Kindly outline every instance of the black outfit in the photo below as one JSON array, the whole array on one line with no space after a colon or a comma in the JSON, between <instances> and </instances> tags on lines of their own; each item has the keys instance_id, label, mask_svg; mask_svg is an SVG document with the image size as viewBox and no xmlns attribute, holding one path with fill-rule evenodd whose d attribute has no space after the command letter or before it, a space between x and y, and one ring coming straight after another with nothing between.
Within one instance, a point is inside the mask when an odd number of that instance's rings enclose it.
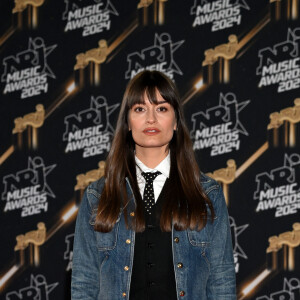
<instances>
[{"instance_id":1,"label":"black outfit","mask_svg":"<svg viewBox=\"0 0 300 300\"><path fill-rule=\"evenodd\" d=\"M177 300L176 291L176 286L173 262L171 232L162 232L159 225L162 206L168 190L169 184L169 180L167 179L161 192L156 202L151 209L151 214L146 213L145 202L144 202L144 211L146 228L144 232L136 233L135 238L135 243L133 269L132 274L130 292L130 300L155 300L159 299L168 300Z\"/></svg>"}]
</instances>

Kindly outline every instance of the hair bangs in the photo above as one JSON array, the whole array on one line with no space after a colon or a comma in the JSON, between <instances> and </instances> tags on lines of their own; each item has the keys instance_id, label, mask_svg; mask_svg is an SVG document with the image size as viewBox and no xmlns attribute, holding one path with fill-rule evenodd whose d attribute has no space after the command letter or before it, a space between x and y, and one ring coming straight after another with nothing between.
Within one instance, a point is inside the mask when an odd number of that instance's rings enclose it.
<instances>
[{"instance_id":1,"label":"hair bangs","mask_svg":"<svg viewBox=\"0 0 300 300\"><path fill-rule=\"evenodd\" d=\"M130 109L135 105L138 104L144 104L145 102L144 98L145 90L140 87L139 88L132 86L132 88L128 91L127 100L127 108Z\"/></svg>"},{"instance_id":2,"label":"hair bangs","mask_svg":"<svg viewBox=\"0 0 300 300\"><path fill-rule=\"evenodd\" d=\"M150 103L156 105L160 102L157 99L157 91L164 99L164 100L175 108L177 108L178 104L177 102L179 97L176 93L176 91L170 87L170 79L165 77L167 75L162 76L162 74L157 72L150 73L146 72L142 72L138 74L136 79L131 85L128 89L127 100L127 108L130 109L137 104L145 104L145 97L147 97Z\"/></svg>"}]
</instances>

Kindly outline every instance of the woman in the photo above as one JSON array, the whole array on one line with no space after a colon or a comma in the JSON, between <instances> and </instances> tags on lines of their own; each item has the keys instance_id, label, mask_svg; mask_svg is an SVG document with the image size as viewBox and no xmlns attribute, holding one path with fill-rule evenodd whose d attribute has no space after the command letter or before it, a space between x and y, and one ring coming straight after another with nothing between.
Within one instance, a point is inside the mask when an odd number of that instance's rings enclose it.
<instances>
[{"instance_id":1,"label":"woman","mask_svg":"<svg viewBox=\"0 0 300 300\"><path fill-rule=\"evenodd\" d=\"M101 300L126 299L134 300L153 299L173 300L178 299L213 299L218 300L235 299L235 274L227 210L221 188L214 180L200 173L194 155L188 131L184 121L179 95L173 82L162 73L155 71L142 71L129 82L124 95L113 142L106 163L105 177L91 184L85 192L77 219L73 252L72 299L97 299Z\"/></svg>"}]
</instances>

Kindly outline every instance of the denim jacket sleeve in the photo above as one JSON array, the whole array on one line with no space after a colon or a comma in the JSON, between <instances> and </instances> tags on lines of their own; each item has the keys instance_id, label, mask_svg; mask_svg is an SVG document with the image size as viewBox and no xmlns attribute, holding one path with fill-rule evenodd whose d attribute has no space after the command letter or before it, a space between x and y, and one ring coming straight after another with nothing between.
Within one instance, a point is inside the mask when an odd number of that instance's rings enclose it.
<instances>
[{"instance_id":1,"label":"denim jacket sleeve","mask_svg":"<svg viewBox=\"0 0 300 300\"><path fill-rule=\"evenodd\" d=\"M72 300L94 300L98 298L99 288L99 273L100 265L97 249L95 234L93 227L90 223L91 217L92 209L88 200L88 193L86 189L83 197L77 217L73 250L73 258L72 275L71 290Z\"/></svg>"},{"instance_id":2,"label":"denim jacket sleeve","mask_svg":"<svg viewBox=\"0 0 300 300\"><path fill-rule=\"evenodd\" d=\"M219 187L215 192L215 197L209 195L213 203L215 209L216 219L214 220L211 241L211 255L210 274L208 279L206 291L208 299L236 300L236 293L235 270L234 265L232 244L228 213L222 189Z\"/></svg>"}]
</instances>

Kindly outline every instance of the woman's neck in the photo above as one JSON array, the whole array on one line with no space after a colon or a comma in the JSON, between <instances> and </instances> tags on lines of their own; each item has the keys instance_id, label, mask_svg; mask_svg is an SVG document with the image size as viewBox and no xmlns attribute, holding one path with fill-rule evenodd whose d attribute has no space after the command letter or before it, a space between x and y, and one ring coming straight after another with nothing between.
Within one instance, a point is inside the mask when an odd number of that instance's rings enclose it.
<instances>
[{"instance_id":1,"label":"woman's neck","mask_svg":"<svg viewBox=\"0 0 300 300\"><path fill-rule=\"evenodd\" d=\"M135 154L138 159L145 165L150 168L155 168L159 163L165 159L168 154L169 150L165 148L165 149L148 148L136 147L136 152Z\"/></svg>"}]
</instances>

